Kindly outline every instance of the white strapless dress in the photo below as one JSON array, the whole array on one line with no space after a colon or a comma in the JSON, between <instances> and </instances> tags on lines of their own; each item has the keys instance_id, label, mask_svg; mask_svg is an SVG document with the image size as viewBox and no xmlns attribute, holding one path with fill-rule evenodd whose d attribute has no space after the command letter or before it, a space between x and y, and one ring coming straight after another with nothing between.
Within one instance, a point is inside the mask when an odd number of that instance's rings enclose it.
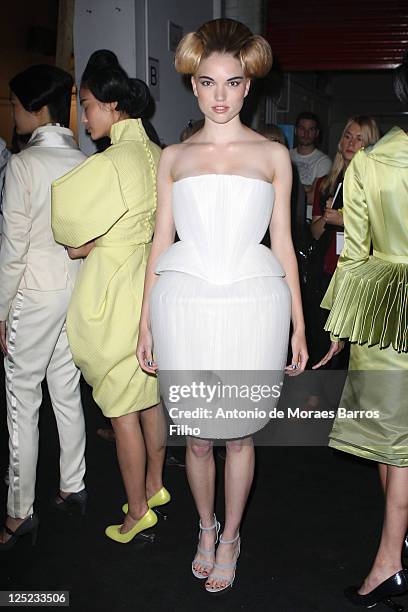
<instances>
[{"instance_id":1,"label":"white strapless dress","mask_svg":"<svg viewBox=\"0 0 408 612\"><path fill-rule=\"evenodd\" d=\"M159 258L155 271L160 277L152 290L150 307L155 359L158 363L161 394L174 423L186 426L181 432L204 438L236 438L250 435L263 427L269 421L269 412L275 405L279 396L275 389L274 397L256 399L235 390L265 384L271 388L282 383L287 354L291 307L291 298L282 267L271 251L260 244L270 222L274 200L274 186L266 181L234 175L207 174L182 179L174 183L172 204L175 223L180 242L175 243ZM183 385L190 386L190 391L179 392ZM209 387L216 391L211 402ZM228 412L235 408L239 409L239 415ZM226 395L224 387L234 385ZM185 417L186 409L194 414Z\"/></svg>"}]
</instances>

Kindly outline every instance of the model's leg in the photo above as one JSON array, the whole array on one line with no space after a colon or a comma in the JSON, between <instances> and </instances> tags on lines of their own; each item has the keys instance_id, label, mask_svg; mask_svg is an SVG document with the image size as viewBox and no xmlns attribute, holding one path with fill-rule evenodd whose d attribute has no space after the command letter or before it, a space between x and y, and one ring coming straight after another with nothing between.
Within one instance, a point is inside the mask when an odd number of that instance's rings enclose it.
<instances>
[{"instance_id":1,"label":"model's leg","mask_svg":"<svg viewBox=\"0 0 408 612\"><path fill-rule=\"evenodd\" d=\"M200 519L202 527L209 528L214 525L214 504L215 482L215 466L212 442L195 438L187 437L186 462L186 467L187 475L190 487ZM199 546L205 550L210 550L214 548L216 537L216 528L210 530L201 532ZM198 551L193 565L195 570L205 578L208 574L208 566L200 564L200 561L213 563L212 555L205 555Z\"/></svg>"},{"instance_id":2,"label":"model's leg","mask_svg":"<svg viewBox=\"0 0 408 612\"><path fill-rule=\"evenodd\" d=\"M359 591L360 594L367 594L389 577L402 569L401 552L408 524L408 467L403 468L387 465L385 513L381 539L374 563L369 573Z\"/></svg>"},{"instance_id":3,"label":"model's leg","mask_svg":"<svg viewBox=\"0 0 408 612\"><path fill-rule=\"evenodd\" d=\"M226 443L225 481L225 524L222 537L223 541L234 540L238 534L243 514L253 480L255 460L254 446L252 438L246 438L242 440L230 441ZM233 563L237 556L239 539L230 544L220 543L217 549L216 562L221 565ZM213 573L219 577L225 575L225 580L209 577L207 584L212 587L219 588L230 582L232 572L231 568L223 569L216 567Z\"/></svg>"},{"instance_id":4,"label":"model's leg","mask_svg":"<svg viewBox=\"0 0 408 612\"><path fill-rule=\"evenodd\" d=\"M162 477L166 446L166 424L161 402L150 408L140 412L141 423L145 442L147 458L146 483L146 498L148 499L158 492L163 487Z\"/></svg>"},{"instance_id":5,"label":"model's leg","mask_svg":"<svg viewBox=\"0 0 408 612\"><path fill-rule=\"evenodd\" d=\"M384 493L385 495L387 483L388 465L386 464L379 463L378 465L379 475L381 486Z\"/></svg>"},{"instance_id":6,"label":"model's leg","mask_svg":"<svg viewBox=\"0 0 408 612\"><path fill-rule=\"evenodd\" d=\"M85 424L82 406L79 381L80 377L80 372L76 367L73 361L68 342L66 331L64 323L58 339L47 370L47 384L58 428L60 444L60 493L63 498L68 494L78 492L84 488L85 458Z\"/></svg>"},{"instance_id":7,"label":"model's leg","mask_svg":"<svg viewBox=\"0 0 408 612\"><path fill-rule=\"evenodd\" d=\"M148 510L145 488L145 473L146 457L145 444L140 424L140 412L134 412L120 417L111 418L112 425L115 432L117 453L121 473L127 496L129 509L120 532L124 533L130 530L134 525Z\"/></svg>"}]
</instances>

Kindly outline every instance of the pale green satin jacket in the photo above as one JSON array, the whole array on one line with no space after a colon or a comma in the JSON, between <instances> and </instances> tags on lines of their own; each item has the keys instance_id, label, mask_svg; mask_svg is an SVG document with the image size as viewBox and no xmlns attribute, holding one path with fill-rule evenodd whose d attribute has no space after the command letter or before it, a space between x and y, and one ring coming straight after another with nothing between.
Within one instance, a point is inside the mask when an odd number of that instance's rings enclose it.
<instances>
[{"instance_id":1,"label":"pale green satin jacket","mask_svg":"<svg viewBox=\"0 0 408 612\"><path fill-rule=\"evenodd\" d=\"M355 156L346 172L344 184L344 247L339 259L336 271L321 305L324 308L331 310L325 328L338 338L349 338L351 342L384 348L392 345L397 352L408 351L408 135L398 127L394 127L373 146L360 151Z\"/></svg>"}]
</instances>

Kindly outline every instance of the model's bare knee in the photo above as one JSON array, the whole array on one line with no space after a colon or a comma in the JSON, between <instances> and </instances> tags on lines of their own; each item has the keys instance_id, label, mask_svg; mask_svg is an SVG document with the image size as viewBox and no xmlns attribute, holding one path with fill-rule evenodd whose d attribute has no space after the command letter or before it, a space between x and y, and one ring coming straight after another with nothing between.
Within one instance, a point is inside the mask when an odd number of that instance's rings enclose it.
<instances>
[{"instance_id":1,"label":"model's bare knee","mask_svg":"<svg viewBox=\"0 0 408 612\"><path fill-rule=\"evenodd\" d=\"M140 429L140 424L139 417L137 413L132 413L117 417L111 417L111 423L116 435L124 434L128 432L132 432Z\"/></svg>"},{"instance_id":2,"label":"model's bare knee","mask_svg":"<svg viewBox=\"0 0 408 612\"><path fill-rule=\"evenodd\" d=\"M247 452L253 449L253 445L252 438L244 438L246 439L235 440L231 440L226 442L226 452L235 454L238 453Z\"/></svg>"},{"instance_id":3,"label":"model's bare knee","mask_svg":"<svg viewBox=\"0 0 408 612\"><path fill-rule=\"evenodd\" d=\"M193 441L189 443L188 447L196 458L208 458L212 452L212 445L211 441Z\"/></svg>"}]
</instances>

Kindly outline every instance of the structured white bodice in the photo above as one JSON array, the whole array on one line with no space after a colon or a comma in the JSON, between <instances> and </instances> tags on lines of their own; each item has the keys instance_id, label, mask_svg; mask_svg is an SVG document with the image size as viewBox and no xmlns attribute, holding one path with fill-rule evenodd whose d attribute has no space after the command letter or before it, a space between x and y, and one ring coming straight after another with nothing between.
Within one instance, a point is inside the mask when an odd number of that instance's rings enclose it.
<instances>
[{"instance_id":1,"label":"structured white bodice","mask_svg":"<svg viewBox=\"0 0 408 612\"><path fill-rule=\"evenodd\" d=\"M284 271L270 249L260 244L270 222L274 201L274 189L272 184L263 180L236 175L214 174L206 174L184 178L174 183L172 203L174 219L180 242L175 243L159 258L155 271L160 274L166 271L178 271L202 278L214 284L225 284L261 276L285 276Z\"/></svg>"}]
</instances>

